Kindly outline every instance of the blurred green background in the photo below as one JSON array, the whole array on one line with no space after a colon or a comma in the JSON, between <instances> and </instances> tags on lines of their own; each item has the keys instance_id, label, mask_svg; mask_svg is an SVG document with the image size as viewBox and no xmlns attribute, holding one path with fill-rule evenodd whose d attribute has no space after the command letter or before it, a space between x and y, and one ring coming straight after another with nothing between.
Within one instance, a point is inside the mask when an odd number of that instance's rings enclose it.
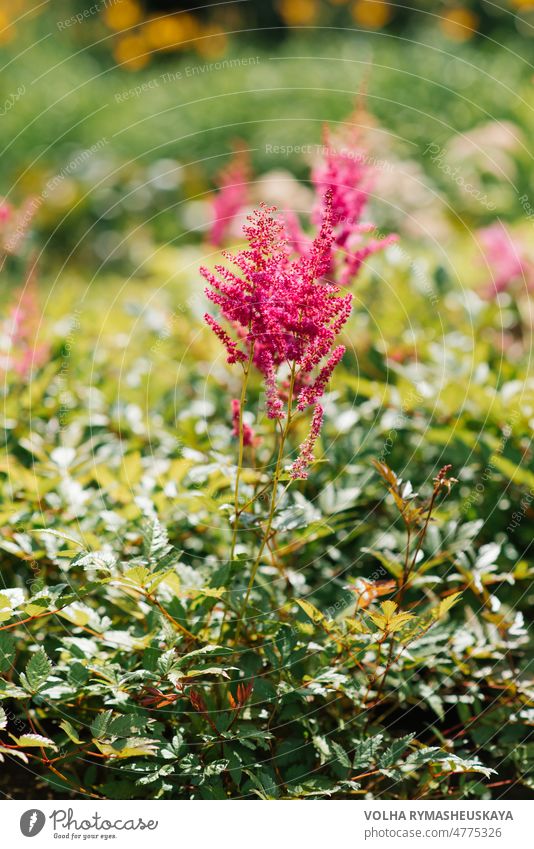
<instances>
[{"instance_id":1,"label":"blurred green background","mask_svg":"<svg viewBox=\"0 0 534 849\"><path fill-rule=\"evenodd\" d=\"M532 135L532 46L534 3L514 1L500 6L484 2L417 2L410 8L377 0L349 2L309 0L227 3L188 12L185 4L108 0L32 3L15 0L0 8L2 155L0 159L0 194L16 205L37 197L32 216L32 238L36 247L46 244L45 265L59 250L63 257L112 265L126 258L118 232L161 241L198 240L207 213L202 203L213 189L213 176L226 164L236 137L248 147L256 175L283 168L305 179L307 158L286 148L320 144L323 122L338 122L350 112L359 93L366 92L364 129L371 132L376 159L411 163L403 169L403 191L374 213L378 223L398 228L405 214L437 198L450 225L460 229L486 223L497 215L513 220L522 214L520 196L530 193L530 139ZM477 187L475 199L444 167L435 150L444 150Z\"/></svg>"}]
</instances>

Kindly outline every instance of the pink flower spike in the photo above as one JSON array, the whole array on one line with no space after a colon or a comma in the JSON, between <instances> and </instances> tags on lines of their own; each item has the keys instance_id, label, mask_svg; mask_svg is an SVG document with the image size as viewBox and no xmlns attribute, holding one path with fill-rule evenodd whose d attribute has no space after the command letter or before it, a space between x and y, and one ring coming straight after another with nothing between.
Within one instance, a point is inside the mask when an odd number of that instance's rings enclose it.
<instances>
[{"instance_id":1,"label":"pink flower spike","mask_svg":"<svg viewBox=\"0 0 534 849\"><path fill-rule=\"evenodd\" d=\"M341 360L346 350L344 346L338 346L334 351L327 363L323 367L314 381L302 389L298 398L297 409L300 411L313 404L322 396L326 387L335 368Z\"/></svg>"},{"instance_id":2,"label":"pink flower spike","mask_svg":"<svg viewBox=\"0 0 534 849\"><path fill-rule=\"evenodd\" d=\"M230 339L229 335L225 331L211 315L205 313L204 318L206 322L212 329L227 350L227 362L230 364L240 361L246 361L246 355L239 349L234 341Z\"/></svg>"},{"instance_id":3,"label":"pink flower spike","mask_svg":"<svg viewBox=\"0 0 534 849\"><path fill-rule=\"evenodd\" d=\"M268 418L273 419L280 419L284 417L284 406L277 389L276 382L276 377L272 360L269 355L270 367L268 364L265 376L266 398L266 409ZM267 363L267 351L264 359Z\"/></svg>"},{"instance_id":4,"label":"pink flower spike","mask_svg":"<svg viewBox=\"0 0 534 849\"><path fill-rule=\"evenodd\" d=\"M372 224L362 222L373 180L373 167L365 150L361 148L357 132L350 124L344 124L335 136L325 129L323 160L312 170L312 181L320 198L314 210L313 217L316 223L324 219L326 198L330 198L331 210L330 221L333 237L329 275L339 273L338 283L342 286L350 285L365 258L389 244L387 239L375 239L366 246L361 247L362 234L371 232L375 229Z\"/></svg>"},{"instance_id":5,"label":"pink flower spike","mask_svg":"<svg viewBox=\"0 0 534 849\"><path fill-rule=\"evenodd\" d=\"M398 236L395 234L390 234L381 239L373 239L364 246L352 253L348 253L345 259L345 263L340 276L340 286L348 286L356 275L367 258L382 250L398 241Z\"/></svg>"},{"instance_id":6,"label":"pink flower spike","mask_svg":"<svg viewBox=\"0 0 534 849\"><path fill-rule=\"evenodd\" d=\"M309 433L305 440L300 446L299 451L299 455L292 465L289 474L292 479L308 479L308 469L314 460L314 448L322 427L323 421L323 408L318 404L315 408Z\"/></svg>"}]
</instances>

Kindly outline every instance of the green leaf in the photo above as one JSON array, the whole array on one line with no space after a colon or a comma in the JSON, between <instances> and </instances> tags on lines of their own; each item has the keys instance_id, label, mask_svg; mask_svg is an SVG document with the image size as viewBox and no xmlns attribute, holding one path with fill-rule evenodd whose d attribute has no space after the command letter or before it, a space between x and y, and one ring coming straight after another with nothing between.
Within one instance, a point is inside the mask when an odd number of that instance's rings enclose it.
<instances>
[{"instance_id":1,"label":"green leaf","mask_svg":"<svg viewBox=\"0 0 534 849\"><path fill-rule=\"evenodd\" d=\"M15 749L11 749L4 746L0 745L0 761L4 762L3 754L6 754L10 756L16 756L25 763L28 763L28 758L24 752L19 751Z\"/></svg>"},{"instance_id":2,"label":"green leaf","mask_svg":"<svg viewBox=\"0 0 534 849\"><path fill-rule=\"evenodd\" d=\"M52 665L43 648L39 648L32 656L25 669L25 675L23 672L20 677L24 687L31 693L36 693L43 685L47 680L52 670Z\"/></svg>"},{"instance_id":3,"label":"green leaf","mask_svg":"<svg viewBox=\"0 0 534 849\"><path fill-rule=\"evenodd\" d=\"M330 747L337 758L341 765L347 768L351 768L351 763L348 755L344 748L341 745L334 741L330 741Z\"/></svg>"},{"instance_id":4,"label":"green leaf","mask_svg":"<svg viewBox=\"0 0 534 849\"><path fill-rule=\"evenodd\" d=\"M138 565L129 569L124 573L123 578L129 583L136 587L144 588L149 583L152 577L151 571L146 566Z\"/></svg>"},{"instance_id":5,"label":"green leaf","mask_svg":"<svg viewBox=\"0 0 534 849\"><path fill-rule=\"evenodd\" d=\"M76 744L81 744L83 741L78 737L76 732L74 728L68 720L63 720L60 724L60 728L65 731L65 732L71 741Z\"/></svg>"},{"instance_id":6,"label":"green leaf","mask_svg":"<svg viewBox=\"0 0 534 849\"><path fill-rule=\"evenodd\" d=\"M169 541L166 529L157 518L153 518L147 525L143 534L143 549L145 555L149 560L157 556L163 557L169 550Z\"/></svg>"},{"instance_id":7,"label":"green leaf","mask_svg":"<svg viewBox=\"0 0 534 849\"><path fill-rule=\"evenodd\" d=\"M0 622L2 622L12 618L13 614L12 605L10 598L7 595L0 593Z\"/></svg>"},{"instance_id":8,"label":"green leaf","mask_svg":"<svg viewBox=\"0 0 534 849\"><path fill-rule=\"evenodd\" d=\"M390 767L395 766L412 740L414 739L415 735L413 733L397 739L385 750L378 760L379 767L386 769Z\"/></svg>"},{"instance_id":9,"label":"green leaf","mask_svg":"<svg viewBox=\"0 0 534 849\"><path fill-rule=\"evenodd\" d=\"M276 799L279 795L278 787L273 777L266 770L258 769L254 771L244 770L258 790L252 792L264 799Z\"/></svg>"},{"instance_id":10,"label":"green leaf","mask_svg":"<svg viewBox=\"0 0 534 849\"><path fill-rule=\"evenodd\" d=\"M207 644L201 648L190 652L189 653L178 658L175 657L175 662L171 665L180 667L193 658L223 656L233 654L232 650L226 647L212 644Z\"/></svg>"},{"instance_id":11,"label":"green leaf","mask_svg":"<svg viewBox=\"0 0 534 849\"><path fill-rule=\"evenodd\" d=\"M478 758L465 759L437 747L426 747L412 754L406 762L406 766L412 766L424 764L440 764L442 768L447 769L452 773L477 772L489 777L497 771L481 764Z\"/></svg>"},{"instance_id":12,"label":"green leaf","mask_svg":"<svg viewBox=\"0 0 534 849\"><path fill-rule=\"evenodd\" d=\"M49 748L57 751L58 748L54 742L48 738L38 734L28 733L18 737L11 734L9 735L17 745L27 747L38 747Z\"/></svg>"},{"instance_id":13,"label":"green leaf","mask_svg":"<svg viewBox=\"0 0 534 849\"><path fill-rule=\"evenodd\" d=\"M7 632L0 632L0 673L6 673L11 667L16 653L14 636Z\"/></svg>"},{"instance_id":14,"label":"green leaf","mask_svg":"<svg viewBox=\"0 0 534 849\"><path fill-rule=\"evenodd\" d=\"M23 609L25 613L29 616L34 616L38 615L42 613L49 608L50 604L50 597L40 597L32 601L31 600L24 605Z\"/></svg>"},{"instance_id":15,"label":"green leaf","mask_svg":"<svg viewBox=\"0 0 534 849\"><path fill-rule=\"evenodd\" d=\"M365 740L356 741L354 749L353 768L359 770L367 767L376 761L380 750L382 746L383 738L383 734L378 734L373 737Z\"/></svg>"},{"instance_id":16,"label":"green leaf","mask_svg":"<svg viewBox=\"0 0 534 849\"><path fill-rule=\"evenodd\" d=\"M315 624L319 624L326 628L328 623L326 618L313 604L308 601L304 599L296 599L296 602L306 614Z\"/></svg>"},{"instance_id":17,"label":"green leaf","mask_svg":"<svg viewBox=\"0 0 534 849\"><path fill-rule=\"evenodd\" d=\"M133 734L145 730L147 723L147 718L138 714L129 714L115 717L111 721L107 726L105 736L110 737L128 737Z\"/></svg>"},{"instance_id":18,"label":"green leaf","mask_svg":"<svg viewBox=\"0 0 534 849\"><path fill-rule=\"evenodd\" d=\"M102 753L114 758L122 759L126 758L147 756L154 755L157 751L157 741L152 739L138 737L122 739L120 747L118 743L113 745L99 740L95 741L97 747Z\"/></svg>"},{"instance_id":19,"label":"green leaf","mask_svg":"<svg viewBox=\"0 0 534 849\"><path fill-rule=\"evenodd\" d=\"M65 541L73 543L78 547L83 548L83 543L76 539L68 535L52 529L32 529L32 533L42 534L46 534L54 536Z\"/></svg>"},{"instance_id":20,"label":"green leaf","mask_svg":"<svg viewBox=\"0 0 534 849\"><path fill-rule=\"evenodd\" d=\"M90 727L93 737L97 738L101 738L105 737L112 715L112 710L107 710L97 715Z\"/></svg>"},{"instance_id":21,"label":"green leaf","mask_svg":"<svg viewBox=\"0 0 534 849\"><path fill-rule=\"evenodd\" d=\"M438 607L433 609L432 613L436 619L444 617L449 610L460 600L462 594L461 592L457 592L448 596L447 596L440 601Z\"/></svg>"},{"instance_id":22,"label":"green leaf","mask_svg":"<svg viewBox=\"0 0 534 849\"><path fill-rule=\"evenodd\" d=\"M331 756L331 752L329 742L322 736L317 735L313 737L313 743L315 748L319 754L320 760L321 765L325 764Z\"/></svg>"}]
</instances>

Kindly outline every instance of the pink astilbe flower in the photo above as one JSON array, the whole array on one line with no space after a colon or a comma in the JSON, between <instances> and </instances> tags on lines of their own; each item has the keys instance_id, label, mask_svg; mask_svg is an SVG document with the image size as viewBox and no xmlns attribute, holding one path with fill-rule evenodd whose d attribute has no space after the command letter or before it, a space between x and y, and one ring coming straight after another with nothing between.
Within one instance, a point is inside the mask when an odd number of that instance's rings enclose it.
<instances>
[{"instance_id":1,"label":"pink astilbe flower","mask_svg":"<svg viewBox=\"0 0 534 849\"><path fill-rule=\"evenodd\" d=\"M363 239L365 234L376 229L370 224L361 221L366 208L373 179L373 168L365 151L359 148L354 133L349 131L348 124L338 137L331 136L327 128L325 132L324 157L312 170L312 180L320 199L315 208L312 218L316 221L321 220L324 214L324 198L329 191L332 197L332 218L333 236L332 265L334 265L336 252L341 254L339 274L339 282L342 287L350 285L365 259L397 240L397 236L393 234L364 243Z\"/></svg>"},{"instance_id":2,"label":"pink astilbe flower","mask_svg":"<svg viewBox=\"0 0 534 849\"><path fill-rule=\"evenodd\" d=\"M239 439L240 431L240 423L241 419L240 412L240 403L239 399L232 399L231 405L232 407L232 421L233 425L232 434ZM243 446L252 446L255 442L255 434L253 429L248 424L243 421L242 427L243 433Z\"/></svg>"},{"instance_id":3,"label":"pink astilbe flower","mask_svg":"<svg viewBox=\"0 0 534 849\"><path fill-rule=\"evenodd\" d=\"M322 199L327 190L332 191L333 207L333 226L335 230L335 242L340 247L345 247L353 233L354 228L359 224L368 201L369 191L372 184L372 169L368 163L366 155L353 144L340 146L340 140L333 138L326 127L324 134L324 158L312 169L312 181L321 199L314 212L315 220L322 215Z\"/></svg>"},{"instance_id":4,"label":"pink astilbe flower","mask_svg":"<svg viewBox=\"0 0 534 849\"><path fill-rule=\"evenodd\" d=\"M515 240L502 222L497 222L479 231L479 236L491 274L491 281L485 291L486 296L491 298L506 290L515 279L522 279L530 289L534 283L534 268L532 263L525 255L523 246Z\"/></svg>"},{"instance_id":5,"label":"pink astilbe flower","mask_svg":"<svg viewBox=\"0 0 534 849\"><path fill-rule=\"evenodd\" d=\"M237 273L223 266L216 266L214 273L202 267L201 272L209 284L205 292L235 333L237 342L209 315L205 319L226 347L229 363L250 358L265 378L267 413L270 418L282 418L284 411L278 371L283 364L288 364L301 388L299 410L315 402L323 392L334 367L340 360L344 350L340 347L332 353L336 338L350 315L351 295L341 296L339 286L324 280L330 264L333 239L332 220L332 194L327 192L320 230L306 255L294 260L290 257L287 234L282 223L273 217L273 209L262 207L249 217L249 224L244 230L250 247L235 254L223 253L236 267ZM313 380L312 373L316 368L320 368L318 377ZM330 356L327 364L321 368L322 361Z\"/></svg>"},{"instance_id":6,"label":"pink astilbe flower","mask_svg":"<svg viewBox=\"0 0 534 849\"><path fill-rule=\"evenodd\" d=\"M299 451L299 455L290 468L289 474L292 479L308 479L308 469L314 459L314 448L322 427L323 419L323 409L318 403L314 410L310 430L308 435L305 440L300 446Z\"/></svg>"},{"instance_id":7,"label":"pink astilbe flower","mask_svg":"<svg viewBox=\"0 0 534 849\"><path fill-rule=\"evenodd\" d=\"M218 184L219 188L212 202L213 221L208 239L214 246L219 247L224 243L238 215L244 210L247 205L249 197L248 187L250 179L250 168L248 156L245 150L238 146L232 160L218 175Z\"/></svg>"}]
</instances>

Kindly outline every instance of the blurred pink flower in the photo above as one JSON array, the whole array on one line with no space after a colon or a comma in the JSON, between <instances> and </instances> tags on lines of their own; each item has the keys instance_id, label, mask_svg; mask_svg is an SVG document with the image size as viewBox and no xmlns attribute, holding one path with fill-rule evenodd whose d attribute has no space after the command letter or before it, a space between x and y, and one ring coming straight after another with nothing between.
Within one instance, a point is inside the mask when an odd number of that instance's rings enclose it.
<instances>
[{"instance_id":1,"label":"blurred pink flower","mask_svg":"<svg viewBox=\"0 0 534 849\"><path fill-rule=\"evenodd\" d=\"M38 331L41 320L41 313L39 305L34 269L32 269L25 284L15 296L13 305L10 311L10 318L7 323L7 335L9 346L7 354L7 368L15 371L19 376L28 377L32 370L41 367L49 358L49 345L45 343L37 344Z\"/></svg>"},{"instance_id":2,"label":"blurred pink flower","mask_svg":"<svg viewBox=\"0 0 534 849\"><path fill-rule=\"evenodd\" d=\"M354 136L346 125L337 136L332 136L326 128L323 152L323 158L312 171L312 181L320 197L312 216L314 222L320 220L323 214L323 198L328 190L332 195L333 216L332 220L334 248L340 252L341 258L338 280L341 286L350 285L365 259L397 240L396 235L380 236L366 243L363 238L366 233L377 231L374 226L361 220L369 199L369 191L373 182L373 166L364 150L360 149ZM332 264L336 260L333 251Z\"/></svg>"},{"instance_id":3,"label":"blurred pink flower","mask_svg":"<svg viewBox=\"0 0 534 849\"><path fill-rule=\"evenodd\" d=\"M232 418L233 428L232 433L234 437L239 437L240 433L240 423L241 419L240 410L240 403L239 399L232 399L231 405L232 409ZM247 423L243 422L242 429L243 427L243 446L250 446L255 444L255 435L254 431Z\"/></svg>"},{"instance_id":4,"label":"blurred pink flower","mask_svg":"<svg viewBox=\"0 0 534 849\"><path fill-rule=\"evenodd\" d=\"M503 223L499 221L477 232L482 245L485 256L485 262L490 270L491 280L485 290L486 297L493 297L506 290L515 279L522 279L530 289L534 282L534 267L531 261L526 257L524 249L520 242L514 239Z\"/></svg>"},{"instance_id":5,"label":"blurred pink flower","mask_svg":"<svg viewBox=\"0 0 534 849\"><path fill-rule=\"evenodd\" d=\"M6 223L10 219L12 212L11 206L5 201L0 201L0 226Z\"/></svg>"},{"instance_id":6,"label":"blurred pink flower","mask_svg":"<svg viewBox=\"0 0 534 849\"><path fill-rule=\"evenodd\" d=\"M227 237L237 216L246 208L248 201L248 189L250 178L250 165L247 152L242 147L238 147L231 161L218 175L219 190L215 195L212 203L213 219L209 236L210 241L214 246L219 247L223 244Z\"/></svg>"}]
</instances>

